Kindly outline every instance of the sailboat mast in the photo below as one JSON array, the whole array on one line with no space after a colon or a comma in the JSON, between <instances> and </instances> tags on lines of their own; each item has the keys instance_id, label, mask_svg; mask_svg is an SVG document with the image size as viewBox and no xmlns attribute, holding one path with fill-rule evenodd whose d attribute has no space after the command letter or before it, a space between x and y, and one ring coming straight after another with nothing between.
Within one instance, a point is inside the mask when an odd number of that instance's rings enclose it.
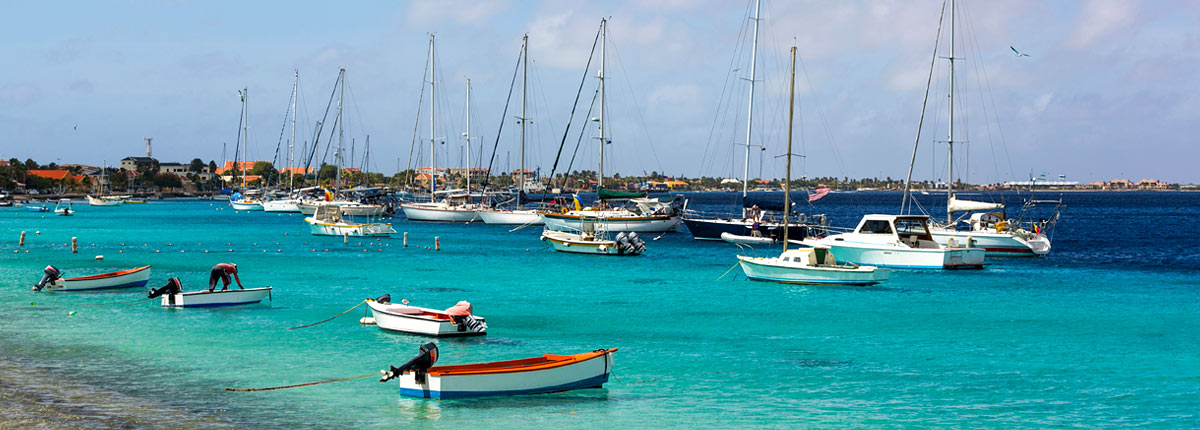
<instances>
[{"instance_id":1,"label":"sailboat mast","mask_svg":"<svg viewBox=\"0 0 1200 430\"><path fill-rule=\"evenodd\" d=\"M344 76L345 68L339 69L339 78L340 86L339 90L338 109L337 119L338 129L338 142L337 149L335 153L336 164L337 162L335 177L335 189L341 185L340 178L341 174L343 139L344 137L342 124L343 120L344 83Z\"/></svg>"},{"instance_id":2,"label":"sailboat mast","mask_svg":"<svg viewBox=\"0 0 1200 430\"><path fill-rule=\"evenodd\" d=\"M298 90L298 70L296 70L295 74L292 99L292 132L291 141L289 145L289 160L288 164L289 174L289 193L294 187L294 145L296 134L296 114Z\"/></svg>"},{"instance_id":3,"label":"sailboat mast","mask_svg":"<svg viewBox=\"0 0 1200 430\"><path fill-rule=\"evenodd\" d=\"M601 24L601 60L599 77L600 81L600 107L599 124L600 128L599 169L598 168L597 190L603 188L603 179L604 175L603 166L605 141L604 124L606 113L605 87L606 51L606 19L602 19Z\"/></svg>"},{"instance_id":4,"label":"sailboat mast","mask_svg":"<svg viewBox=\"0 0 1200 430\"><path fill-rule=\"evenodd\" d=\"M243 182L242 184L243 190L247 187L246 168L246 151L248 151L248 126L247 122L248 116L247 110L248 88L244 88L242 93L243 113L243 139L242 164Z\"/></svg>"},{"instance_id":5,"label":"sailboat mast","mask_svg":"<svg viewBox=\"0 0 1200 430\"><path fill-rule=\"evenodd\" d=\"M951 0L950 5L950 24L949 73L949 86L950 86L948 98L949 113L948 148L948 167L949 179L947 185L947 224L953 223L953 212L950 207L949 203L953 198L953 193L954 177L953 173L954 153L954 105L955 75L954 71L955 51L955 1Z\"/></svg>"},{"instance_id":6,"label":"sailboat mast","mask_svg":"<svg viewBox=\"0 0 1200 430\"><path fill-rule=\"evenodd\" d=\"M466 78L466 108L467 112L466 127L466 136L467 140L466 147L467 154L466 167L466 189L468 204L470 201L470 195L471 157L471 125L470 102L471 98L470 93L471 91L470 78Z\"/></svg>"},{"instance_id":7,"label":"sailboat mast","mask_svg":"<svg viewBox=\"0 0 1200 430\"><path fill-rule=\"evenodd\" d=\"M435 37L432 33L430 36L429 59L430 69L430 92L431 96L430 101L430 156L431 160L430 177L430 197L432 202L434 199L436 188L436 148L435 125L435 105L436 101L435 94L435 67L434 63L435 57Z\"/></svg>"},{"instance_id":8,"label":"sailboat mast","mask_svg":"<svg viewBox=\"0 0 1200 430\"><path fill-rule=\"evenodd\" d=\"M528 63L527 45L528 36L527 34L523 36L522 51L523 64L522 69L523 73L522 78L522 99L521 122L521 139L519 177L520 183L519 187L520 192L517 199L518 209L521 203L521 197L524 193L526 184L525 175L525 154L526 112L527 67Z\"/></svg>"},{"instance_id":9,"label":"sailboat mast","mask_svg":"<svg viewBox=\"0 0 1200 430\"><path fill-rule=\"evenodd\" d=\"M752 130L754 91L756 76L756 63L757 43L759 30L760 10L761 0L756 0L755 10L755 14L753 18L754 24L753 41L751 55L750 76L749 80L750 84L748 99L745 147L745 153L743 177L743 199L747 196L749 164Z\"/></svg>"},{"instance_id":10,"label":"sailboat mast","mask_svg":"<svg viewBox=\"0 0 1200 430\"><path fill-rule=\"evenodd\" d=\"M792 141L793 131L795 68L797 47L793 46L791 49L791 68L789 90L789 112L787 136L786 170L784 187L783 188L785 193L784 200L783 220L784 224L783 243L783 251L788 250L788 233L790 206L790 189L792 158Z\"/></svg>"}]
</instances>

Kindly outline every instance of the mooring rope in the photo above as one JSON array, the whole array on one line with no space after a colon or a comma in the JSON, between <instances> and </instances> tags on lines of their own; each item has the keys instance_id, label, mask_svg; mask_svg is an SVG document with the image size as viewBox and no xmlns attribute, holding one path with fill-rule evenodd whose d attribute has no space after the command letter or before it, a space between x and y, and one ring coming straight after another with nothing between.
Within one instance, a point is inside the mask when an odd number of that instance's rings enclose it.
<instances>
[{"instance_id":1,"label":"mooring rope","mask_svg":"<svg viewBox=\"0 0 1200 430\"><path fill-rule=\"evenodd\" d=\"M288 330L304 328L311 327L323 323L330 321L348 313L353 310L366 303L369 299L361 302L353 307L334 316L324 320L315 323L294 327L288 328Z\"/></svg>"},{"instance_id":2,"label":"mooring rope","mask_svg":"<svg viewBox=\"0 0 1200 430\"><path fill-rule=\"evenodd\" d=\"M371 377L380 375L379 371L367 374L341 378L297 384L271 387L253 388L232 388L228 387L224 388L224 391L240 392L249 392L266 391L296 388L323 384Z\"/></svg>"},{"instance_id":3,"label":"mooring rope","mask_svg":"<svg viewBox=\"0 0 1200 430\"><path fill-rule=\"evenodd\" d=\"M111 305L130 304L147 302L158 299L157 297L155 298L140 299L132 301L112 302L104 303L82 304L78 306L90 306Z\"/></svg>"},{"instance_id":4,"label":"mooring rope","mask_svg":"<svg viewBox=\"0 0 1200 430\"><path fill-rule=\"evenodd\" d=\"M739 266L740 262L740 259L739 262L735 264L722 275L718 278L717 277L716 281L719 281L725 276L729 273L735 268Z\"/></svg>"}]
</instances>

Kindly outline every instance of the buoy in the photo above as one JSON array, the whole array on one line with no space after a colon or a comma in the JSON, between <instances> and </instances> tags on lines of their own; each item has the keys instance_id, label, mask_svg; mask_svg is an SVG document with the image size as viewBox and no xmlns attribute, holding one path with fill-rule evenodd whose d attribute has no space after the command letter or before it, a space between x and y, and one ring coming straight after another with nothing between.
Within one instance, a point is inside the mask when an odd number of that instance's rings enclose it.
<instances>
[{"instance_id":1,"label":"buoy","mask_svg":"<svg viewBox=\"0 0 1200 430\"><path fill-rule=\"evenodd\" d=\"M208 250L204 250L204 253L209 253L209 251Z\"/></svg>"},{"instance_id":2,"label":"buoy","mask_svg":"<svg viewBox=\"0 0 1200 430\"><path fill-rule=\"evenodd\" d=\"M290 234L287 232L285 232L285 236L288 235Z\"/></svg>"},{"instance_id":3,"label":"buoy","mask_svg":"<svg viewBox=\"0 0 1200 430\"><path fill-rule=\"evenodd\" d=\"M435 236L435 249L436 251L440 251L440 237Z\"/></svg>"},{"instance_id":4,"label":"buoy","mask_svg":"<svg viewBox=\"0 0 1200 430\"><path fill-rule=\"evenodd\" d=\"M71 311L67 313L68 316L72 316L76 315L76 313L75 311Z\"/></svg>"},{"instance_id":5,"label":"buoy","mask_svg":"<svg viewBox=\"0 0 1200 430\"><path fill-rule=\"evenodd\" d=\"M104 258L104 256L102 255L97 255L93 258L96 260L103 260Z\"/></svg>"},{"instance_id":6,"label":"buoy","mask_svg":"<svg viewBox=\"0 0 1200 430\"><path fill-rule=\"evenodd\" d=\"M77 253L77 242L76 237L72 237L71 239L72 253Z\"/></svg>"},{"instance_id":7,"label":"buoy","mask_svg":"<svg viewBox=\"0 0 1200 430\"><path fill-rule=\"evenodd\" d=\"M408 247L408 232L404 232L403 235L403 247Z\"/></svg>"},{"instance_id":8,"label":"buoy","mask_svg":"<svg viewBox=\"0 0 1200 430\"><path fill-rule=\"evenodd\" d=\"M160 253L160 250L155 250L154 252L156 253Z\"/></svg>"},{"instance_id":9,"label":"buoy","mask_svg":"<svg viewBox=\"0 0 1200 430\"><path fill-rule=\"evenodd\" d=\"M525 252L529 252L529 251L528 247L526 250L525 248Z\"/></svg>"},{"instance_id":10,"label":"buoy","mask_svg":"<svg viewBox=\"0 0 1200 430\"><path fill-rule=\"evenodd\" d=\"M265 249L261 251L264 252L264 253L268 251Z\"/></svg>"},{"instance_id":11,"label":"buoy","mask_svg":"<svg viewBox=\"0 0 1200 430\"><path fill-rule=\"evenodd\" d=\"M276 251L277 253L282 251L280 250L282 249L277 249Z\"/></svg>"},{"instance_id":12,"label":"buoy","mask_svg":"<svg viewBox=\"0 0 1200 430\"><path fill-rule=\"evenodd\" d=\"M168 243L167 246L173 246L173 244L172 243Z\"/></svg>"},{"instance_id":13,"label":"buoy","mask_svg":"<svg viewBox=\"0 0 1200 430\"><path fill-rule=\"evenodd\" d=\"M40 235L40 231L35 231L35 235Z\"/></svg>"},{"instance_id":14,"label":"buoy","mask_svg":"<svg viewBox=\"0 0 1200 430\"><path fill-rule=\"evenodd\" d=\"M26 232L24 231L22 231L20 235L19 246L23 246L25 241Z\"/></svg>"},{"instance_id":15,"label":"buoy","mask_svg":"<svg viewBox=\"0 0 1200 430\"><path fill-rule=\"evenodd\" d=\"M228 249L228 252L234 252L234 250L232 249Z\"/></svg>"},{"instance_id":16,"label":"buoy","mask_svg":"<svg viewBox=\"0 0 1200 430\"><path fill-rule=\"evenodd\" d=\"M13 253L19 253L19 250L13 250Z\"/></svg>"},{"instance_id":17,"label":"buoy","mask_svg":"<svg viewBox=\"0 0 1200 430\"><path fill-rule=\"evenodd\" d=\"M376 323L374 318L372 317L364 317L359 320L361 325L375 325Z\"/></svg>"},{"instance_id":18,"label":"buoy","mask_svg":"<svg viewBox=\"0 0 1200 430\"><path fill-rule=\"evenodd\" d=\"M123 253L123 250L119 250L118 253Z\"/></svg>"},{"instance_id":19,"label":"buoy","mask_svg":"<svg viewBox=\"0 0 1200 430\"><path fill-rule=\"evenodd\" d=\"M323 252L328 252L329 250L328 249L324 249Z\"/></svg>"},{"instance_id":20,"label":"buoy","mask_svg":"<svg viewBox=\"0 0 1200 430\"><path fill-rule=\"evenodd\" d=\"M344 244L348 244L348 233L346 234L344 234Z\"/></svg>"},{"instance_id":21,"label":"buoy","mask_svg":"<svg viewBox=\"0 0 1200 430\"><path fill-rule=\"evenodd\" d=\"M126 244L124 243L120 243L119 246L126 246Z\"/></svg>"},{"instance_id":22,"label":"buoy","mask_svg":"<svg viewBox=\"0 0 1200 430\"><path fill-rule=\"evenodd\" d=\"M183 249L179 250L180 253L184 253L185 251L186 250L181 250Z\"/></svg>"}]
</instances>

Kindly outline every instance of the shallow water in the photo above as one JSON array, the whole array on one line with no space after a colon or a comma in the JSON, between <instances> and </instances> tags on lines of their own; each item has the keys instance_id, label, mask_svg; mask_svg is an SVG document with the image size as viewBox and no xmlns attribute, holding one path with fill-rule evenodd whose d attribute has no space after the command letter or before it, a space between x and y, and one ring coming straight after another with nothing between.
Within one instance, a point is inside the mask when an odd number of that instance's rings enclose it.
<instances>
[{"instance_id":1,"label":"shallow water","mask_svg":"<svg viewBox=\"0 0 1200 430\"><path fill-rule=\"evenodd\" d=\"M399 238L351 241L311 236L299 215L237 213L211 201L164 201L110 208L81 207L70 219L4 208L0 217L0 377L1 409L8 425L38 427L394 427L398 426L512 428L530 426L782 427L945 426L994 427L1197 427L1200 408L1200 256L1194 235L1179 232L1200 214L1200 193L1069 193L1050 257L1032 259L993 259L986 270L962 272L894 272L891 281L876 288L805 287L747 281L738 269L716 281L735 261L731 244L694 242L685 230L650 242L644 257L619 258L558 254L544 248L534 227L512 232L505 226L412 223L394 219L398 231L409 232L409 248ZM231 394L224 387L264 387L359 375L407 361L427 339L359 326L360 310L307 330L284 329L321 320L383 293L439 309L467 299L492 327L486 339L438 340L443 365L617 347L615 377L603 389L546 395L443 401L401 399L394 384L363 379L289 390ZM75 276L153 264L152 287L179 276L187 290L203 287L211 265L238 262L245 286L275 286L268 304L224 309L162 310L156 302L90 306L145 297L138 289L111 292L33 293L28 288L50 263ZM838 225L853 225L862 213L895 211L897 193L833 193L814 206ZM717 209L730 195L693 193L690 208ZM27 231L26 246L16 247L19 231ZM72 236L78 237L80 253L70 254ZM937 196L921 196L934 212ZM434 237L440 236L442 251L432 251Z\"/></svg>"}]
</instances>

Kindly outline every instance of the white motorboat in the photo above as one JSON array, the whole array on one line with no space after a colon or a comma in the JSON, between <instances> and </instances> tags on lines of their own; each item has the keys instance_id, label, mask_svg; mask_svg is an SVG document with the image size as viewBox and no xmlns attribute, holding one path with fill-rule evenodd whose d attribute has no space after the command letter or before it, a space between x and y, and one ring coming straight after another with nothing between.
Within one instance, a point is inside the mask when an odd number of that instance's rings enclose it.
<instances>
[{"instance_id":1,"label":"white motorboat","mask_svg":"<svg viewBox=\"0 0 1200 430\"><path fill-rule=\"evenodd\" d=\"M141 287L147 284L151 272L150 265L119 271L86 276L71 278L61 278L61 273L54 266L48 266L45 270L46 275L41 282L34 286L34 290L46 289L52 291L60 290L65 291L73 291L111 289Z\"/></svg>"},{"instance_id":2,"label":"white motorboat","mask_svg":"<svg viewBox=\"0 0 1200 430\"><path fill-rule=\"evenodd\" d=\"M634 232L627 233L623 232L618 233L614 239L607 239L602 233L598 234L585 223L584 230L577 233L572 232L560 231L545 229L542 234L541 240L548 242L555 251L586 254L632 256L641 255L645 250L644 241Z\"/></svg>"},{"instance_id":3,"label":"white motorboat","mask_svg":"<svg viewBox=\"0 0 1200 430\"><path fill-rule=\"evenodd\" d=\"M71 216L75 212L69 199L60 199L57 203L54 211L57 215L62 216Z\"/></svg>"},{"instance_id":4,"label":"white motorboat","mask_svg":"<svg viewBox=\"0 0 1200 430\"><path fill-rule=\"evenodd\" d=\"M268 212L293 213L300 213L301 211L298 205L301 202L297 199L286 198L288 199L282 199L266 201L262 202L261 204L263 211Z\"/></svg>"},{"instance_id":5,"label":"white motorboat","mask_svg":"<svg viewBox=\"0 0 1200 430\"><path fill-rule=\"evenodd\" d=\"M850 264L838 264L827 247L816 247L814 248L799 248L785 250L779 257L762 257L738 256L739 263L748 278L753 280L797 284L838 285L872 285L888 280L890 269Z\"/></svg>"},{"instance_id":6,"label":"white motorboat","mask_svg":"<svg viewBox=\"0 0 1200 430\"><path fill-rule=\"evenodd\" d=\"M339 206L333 205L318 205L313 216L304 218L310 226L310 234L317 235L346 236L361 237L387 237L397 232L390 223L366 223L352 222L344 219Z\"/></svg>"},{"instance_id":7,"label":"white motorboat","mask_svg":"<svg viewBox=\"0 0 1200 430\"><path fill-rule=\"evenodd\" d=\"M259 200L249 199L239 199L235 200L230 200L230 205L234 210L243 211L263 211L264 209L263 203Z\"/></svg>"},{"instance_id":8,"label":"white motorboat","mask_svg":"<svg viewBox=\"0 0 1200 430\"><path fill-rule=\"evenodd\" d=\"M613 355L618 349L598 349L591 352L569 355L548 354L524 359L485 363L439 366L434 366L439 356L436 344L429 343L420 347L420 354L400 367L390 366L379 382L399 379L400 395L421 398L443 399L549 393L589 388L600 388L607 382L613 367Z\"/></svg>"},{"instance_id":9,"label":"white motorboat","mask_svg":"<svg viewBox=\"0 0 1200 430\"><path fill-rule=\"evenodd\" d=\"M478 213L481 208L478 204L465 203L465 197L456 196L448 196L446 200L434 202L410 203L401 204L401 207L405 215L409 220L414 221L459 222L472 222L480 219Z\"/></svg>"},{"instance_id":10,"label":"white motorboat","mask_svg":"<svg viewBox=\"0 0 1200 430\"><path fill-rule=\"evenodd\" d=\"M816 246L828 246L837 260L856 264L895 268L916 269L931 269L982 268L986 251L982 248L965 247L961 244L943 246L934 241L929 232L928 215L892 215L870 214L864 216L853 232L832 235L818 240L804 240L805 245Z\"/></svg>"},{"instance_id":11,"label":"white motorboat","mask_svg":"<svg viewBox=\"0 0 1200 430\"><path fill-rule=\"evenodd\" d=\"M244 289L227 289L211 291L205 290L189 292L182 292L182 287L177 278L170 278L165 286L150 291L148 298L161 297L161 306L171 308L198 307L218 307L244 305L259 303L263 300L271 297L272 286Z\"/></svg>"},{"instance_id":12,"label":"white motorboat","mask_svg":"<svg viewBox=\"0 0 1200 430\"><path fill-rule=\"evenodd\" d=\"M485 318L472 314L470 303L462 302L446 311L394 303L390 303L390 296L386 295L378 299L366 301L372 312L374 323L382 330L438 337L453 337L482 336L488 334Z\"/></svg>"},{"instance_id":13,"label":"white motorboat","mask_svg":"<svg viewBox=\"0 0 1200 430\"><path fill-rule=\"evenodd\" d=\"M540 225L544 224L541 217L536 210L513 210L491 209L477 210L478 217L486 224L507 225Z\"/></svg>"},{"instance_id":14,"label":"white motorboat","mask_svg":"<svg viewBox=\"0 0 1200 430\"><path fill-rule=\"evenodd\" d=\"M109 207L107 206L120 206L124 203L124 199L118 196L104 196L96 197L90 195L86 196L89 206Z\"/></svg>"}]
</instances>

